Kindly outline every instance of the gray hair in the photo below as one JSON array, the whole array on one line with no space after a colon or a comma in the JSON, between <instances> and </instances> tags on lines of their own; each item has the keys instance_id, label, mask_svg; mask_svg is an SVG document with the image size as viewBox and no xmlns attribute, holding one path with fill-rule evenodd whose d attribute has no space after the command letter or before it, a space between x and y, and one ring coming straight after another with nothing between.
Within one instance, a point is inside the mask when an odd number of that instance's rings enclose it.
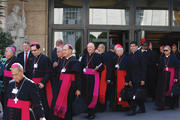
<instances>
[{"instance_id":1,"label":"gray hair","mask_svg":"<svg viewBox=\"0 0 180 120\"><path fill-rule=\"evenodd\" d=\"M62 45L63 47L64 43L63 40L59 39L56 41L56 46Z\"/></svg>"},{"instance_id":2,"label":"gray hair","mask_svg":"<svg viewBox=\"0 0 180 120\"><path fill-rule=\"evenodd\" d=\"M163 48L166 48L171 51L171 47L168 45L167 45Z\"/></svg>"},{"instance_id":3,"label":"gray hair","mask_svg":"<svg viewBox=\"0 0 180 120\"><path fill-rule=\"evenodd\" d=\"M9 47L7 47L6 50L13 53L15 56L15 51L14 51Z\"/></svg>"},{"instance_id":4,"label":"gray hair","mask_svg":"<svg viewBox=\"0 0 180 120\"><path fill-rule=\"evenodd\" d=\"M30 45L30 44L29 40L26 40L22 43L24 44L26 44Z\"/></svg>"},{"instance_id":5,"label":"gray hair","mask_svg":"<svg viewBox=\"0 0 180 120\"><path fill-rule=\"evenodd\" d=\"M12 70L18 68L18 71L23 71L23 66L19 63L15 63L11 66L10 70Z\"/></svg>"},{"instance_id":6,"label":"gray hair","mask_svg":"<svg viewBox=\"0 0 180 120\"><path fill-rule=\"evenodd\" d=\"M105 50L105 45L103 44L99 44L98 48L99 47L100 47Z\"/></svg>"}]
</instances>

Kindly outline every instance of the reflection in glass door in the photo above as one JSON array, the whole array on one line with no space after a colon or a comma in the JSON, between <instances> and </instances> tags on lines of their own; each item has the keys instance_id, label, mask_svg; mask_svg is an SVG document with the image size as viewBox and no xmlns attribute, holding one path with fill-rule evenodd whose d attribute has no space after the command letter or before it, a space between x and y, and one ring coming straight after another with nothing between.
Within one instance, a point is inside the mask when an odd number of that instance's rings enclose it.
<instances>
[{"instance_id":1,"label":"reflection in glass door","mask_svg":"<svg viewBox=\"0 0 180 120\"><path fill-rule=\"evenodd\" d=\"M81 54L82 46L82 32L78 31L55 31L54 34L54 48L56 44L57 39L58 41L59 39L64 41L64 44L71 44L73 47L74 48L73 53L78 59L80 54Z\"/></svg>"},{"instance_id":2,"label":"reflection in glass door","mask_svg":"<svg viewBox=\"0 0 180 120\"><path fill-rule=\"evenodd\" d=\"M106 52L109 48L109 42L108 37L109 39L108 35L109 37L108 33L110 32L102 32L99 31L95 32L89 32L89 42L93 42L95 44L95 48L97 48L99 44L104 44L106 48Z\"/></svg>"},{"instance_id":3,"label":"reflection in glass door","mask_svg":"<svg viewBox=\"0 0 180 120\"><path fill-rule=\"evenodd\" d=\"M105 45L106 49L106 51L108 51L110 47L111 46L117 44L121 44L124 48L125 51L128 52L128 47L129 49L128 45L129 37L129 33L128 31L116 30L111 30L109 31L98 31L96 32L92 31L94 32L89 32L89 41L94 43L96 48L97 48L100 43L101 45L101 43Z\"/></svg>"}]
</instances>

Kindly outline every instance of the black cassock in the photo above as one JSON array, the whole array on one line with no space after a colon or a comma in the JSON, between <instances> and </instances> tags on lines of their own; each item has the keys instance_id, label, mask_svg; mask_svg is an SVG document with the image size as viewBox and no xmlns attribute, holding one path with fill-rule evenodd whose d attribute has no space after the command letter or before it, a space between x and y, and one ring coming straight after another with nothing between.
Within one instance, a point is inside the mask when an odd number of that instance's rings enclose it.
<instances>
[{"instance_id":1,"label":"black cassock","mask_svg":"<svg viewBox=\"0 0 180 120\"><path fill-rule=\"evenodd\" d=\"M57 50L57 48L54 48L51 54L51 60L53 63L58 61Z\"/></svg>"},{"instance_id":2,"label":"black cassock","mask_svg":"<svg viewBox=\"0 0 180 120\"><path fill-rule=\"evenodd\" d=\"M81 79L80 77L81 73L81 69L80 62L73 56L68 59L64 58L59 60L58 65L59 66L55 68L54 73L54 79L56 80L54 85L53 88L53 98L51 106L50 117L49 119L52 120L62 120L60 119L67 120L71 120L72 118L72 102L73 102L75 98L75 94L76 90L80 90L81 88ZM67 104L62 104L62 102L60 102L65 100L67 100ZM69 82L65 82L69 80L66 78L64 78L68 76L70 76L70 78ZM69 87L68 89L68 85L70 85ZM67 108L67 109L65 108L66 106Z\"/></svg>"},{"instance_id":3,"label":"black cassock","mask_svg":"<svg viewBox=\"0 0 180 120\"><path fill-rule=\"evenodd\" d=\"M127 55L125 53L120 57L116 56L116 60L115 58L113 65L115 70L116 70L115 79L116 77L115 86L115 97L114 102L115 100L115 105L119 105L120 107L127 108L129 107L128 103L125 101L119 101L121 91L124 87L125 86L125 82L127 75L127 61L128 63Z\"/></svg>"},{"instance_id":4,"label":"black cassock","mask_svg":"<svg viewBox=\"0 0 180 120\"><path fill-rule=\"evenodd\" d=\"M6 61L5 65L3 79L4 87L6 90L6 87L10 80L12 80L11 69L10 71L11 65L16 62L17 62L17 60L16 56L13 56L12 58Z\"/></svg>"},{"instance_id":5,"label":"black cassock","mask_svg":"<svg viewBox=\"0 0 180 120\"><path fill-rule=\"evenodd\" d=\"M110 51L106 52L100 55L102 55L102 61L105 68L104 69L101 73L100 87L99 96L99 103L100 103L98 107L99 110L101 111L105 111L106 107L106 103L108 99L110 102L110 106L114 105L113 104L114 96L114 91L115 75L115 71L113 63L114 63L114 59L116 58L116 54L114 52ZM107 84L107 80L110 80L110 84Z\"/></svg>"},{"instance_id":6,"label":"black cassock","mask_svg":"<svg viewBox=\"0 0 180 120\"><path fill-rule=\"evenodd\" d=\"M171 55L168 57L165 56L161 57L159 65L159 77L157 85L156 96L156 105L159 107L165 107L165 105L172 107L176 107L173 105L175 105L177 101L176 102L176 98L172 95L172 86L174 83L174 79L178 79L178 69L180 66L180 61L173 55Z\"/></svg>"},{"instance_id":7,"label":"black cassock","mask_svg":"<svg viewBox=\"0 0 180 120\"><path fill-rule=\"evenodd\" d=\"M178 60L179 59L180 61L180 54L177 50L174 54L174 52L172 52L172 55L176 56Z\"/></svg>"},{"instance_id":8,"label":"black cassock","mask_svg":"<svg viewBox=\"0 0 180 120\"><path fill-rule=\"evenodd\" d=\"M142 53L144 58L145 63L147 70L145 74L146 74L145 83L146 81L146 86L148 93L149 97L151 97L155 98L155 93L157 81L158 77L157 79L157 74L158 70L157 72L157 67L156 65L158 61L158 57L155 51L151 50L147 49L149 50L146 50L146 51Z\"/></svg>"},{"instance_id":9,"label":"black cassock","mask_svg":"<svg viewBox=\"0 0 180 120\"><path fill-rule=\"evenodd\" d=\"M17 60L16 56L13 56L12 58L6 61L4 69L3 79L3 83L4 87L1 99L2 104L4 104L3 100L4 102L4 93L5 93L7 88L7 84L8 84L10 80L12 80L11 70L10 69L12 64L16 62L17 62Z\"/></svg>"},{"instance_id":10,"label":"black cassock","mask_svg":"<svg viewBox=\"0 0 180 120\"><path fill-rule=\"evenodd\" d=\"M42 105L40 100L39 91L35 83L31 80L27 78L23 78L23 80L19 82L21 83L16 83L15 80L12 80L9 82L5 97L5 103L4 116L4 120L35 120L34 118L33 111L29 109L29 108L33 107L34 111L35 109L39 118L44 117L44 113ZM18 91L17 93L14 92L15 86L17 87ZM16 96L18 100L16 102Z\"/></svg>"},{"instance_id":11,"label":"black cassock","mask_svg":"<svg viewBox=\"0 0 180 120\"><path fill-rule=\"evenodd\" d=\"M31 66L31 75L30 79L31 79L38 85L40 82L44 84L44 88L40 89L39 89L41 101L42 101L43 109L44 107L46 118L48 115L49 107L52 100L52 90L51 81L52 65L50 59L48 57L41 53L38 57L33 57Z\"/></svg>"},{"instance_id":12,"label":"black cassock","mask_svg":"<svg viewBox=\"0 0 180 120\"><path fill-rule=\"evenodd\" d=\"M82 77L82 95L87 104L89 109L88 110L88 114L90 115L94 115L95 113L95 108L97 103L99 87L99 84L100 77L99 78L97 77L98 80L95 80L96 76L98 76L97 74L99 74L100 76L100 73L104 68L102 63L102 59L101 55L97 54L98 53L93 53L90 57L89 54L84 54L81 61L81 67L83 70L83 72L88 72L90 71L88 71L89 69L92 73L93 69L95 69L98 65L99 67L99 69L98 70L94 72L96 75L92 74L91 75L88 73L89 74L85 74L83 73ZM94 89L96 85L96 90L94 90ZM86 67L86 71L85 69Z\"/></svg>"}]
</instances>

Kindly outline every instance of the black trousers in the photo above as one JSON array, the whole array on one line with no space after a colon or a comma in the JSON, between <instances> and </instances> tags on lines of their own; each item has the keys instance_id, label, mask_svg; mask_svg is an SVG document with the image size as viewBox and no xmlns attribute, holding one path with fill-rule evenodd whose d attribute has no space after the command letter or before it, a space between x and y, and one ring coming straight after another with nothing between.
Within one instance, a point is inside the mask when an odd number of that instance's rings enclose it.
<instances>
[{"instance_id":1,"label":"black trousers","mask_svg":"<svg viewBox=\"0 0 180 120\"><path fill-rule=\"evenodd\" d=\"M138 107L140 108L138 109L145 110L145 106L144 101L138 100L129 100L128 102L130 106L130 109L135 112L137 108Z\"/></svg>"}]
</instances>

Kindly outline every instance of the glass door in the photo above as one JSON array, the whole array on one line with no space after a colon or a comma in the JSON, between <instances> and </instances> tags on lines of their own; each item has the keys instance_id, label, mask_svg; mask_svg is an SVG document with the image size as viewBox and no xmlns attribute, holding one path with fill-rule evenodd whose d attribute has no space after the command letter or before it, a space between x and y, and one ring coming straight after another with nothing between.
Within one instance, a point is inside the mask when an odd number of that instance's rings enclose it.
<instances>
[{"instance_id":1,"label":"glass door","mask_svg":"<svg viewBox=\"0 0 180 120\"><path fill-rule=\"evenodd\" d=\"M56 45L56 41L59 40L59 39L64 41L64 44L71 44L73 47L74 48L73 53L78 59L82 51L82 45L83 41L82 40L82 36L83 36L81 31L70 31L58 30L60 31L55 31L54 34L54 48Z\"/></svg>"},{"instance_id":2,"label":"glass door","mask_svg":"<svg viewBox=\"0 0 180 120\"><path fill-rule=\"evenodd\" d=\"M129 32L124 30L125 31L121 30L113 30L105 31L101 30L103 31L90 31L89 34L89 42L93 42L94 43L96 48L97 48L99 44L104 44L106 48L106 51L108 51L111 46L117 44L121 44L124 48L126 52L128 52L128 48L129 36Z\"/></svg>"},{"instance_id":3,"label":"glass door","mask_svg":"<svg viewBox=\"0 0 180 120\"><path fill-rule=\"evenodd\" d=\"M107 31L90 31L89 33L89 37L88 41L91 42L93 42L95 44L95 48L97 48L99 44L104 44L106 48L106 51L109 50L110 43L109 42L109 32Z\"/></svg>"}]
</instances>

